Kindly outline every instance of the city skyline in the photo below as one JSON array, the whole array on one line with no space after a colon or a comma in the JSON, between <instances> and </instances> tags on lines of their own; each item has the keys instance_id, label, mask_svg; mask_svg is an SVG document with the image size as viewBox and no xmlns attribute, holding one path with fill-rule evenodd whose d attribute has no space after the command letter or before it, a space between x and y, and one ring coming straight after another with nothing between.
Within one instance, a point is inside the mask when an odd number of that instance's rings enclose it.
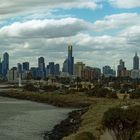
<instances>
[{"instance_id":1,"label":"city skyline","mask_svg":"<svg viewBox=\"0 0 140 140\"><path fill-rule=\"evenodd\" d=\"M131 70L133 62L130 62L135 51L140 52L139 46L140 42L139 36L140 36L140 0L86 0L79 0L75 1L73 0L69 1L59 0L48 1L38 0L35 2L32 0L19 0L21 1L16 0L12 2L10 0L6 0L1 3L0 9L0 44L1 52L7 51L11 55L11 60L10 64L13 66L19 62L24 61L29 61L34 66L38 64L34 60L41 56L45 56L46 61L49 62L53 61L62 65L63 61L66 56L66 47L69 43L73 45L75 60L77 62L82 61L88 65L98 67L104 66L107 62L109 66L117 65L120 58L121 58L126 62L126 66ZM104 56L104 59L101 57Z\"/></svg>"},{"instance_id":2,"label":"city skyline","mask_svg":"<svg viewBox=\"0 0 140 140\"><path fill-rule=\"evenodd\" d=\"M3 58L1 62L0 63L0 77L5 80L7 80L10 82L17 82L20 78L20 80L31 79L37 80L42 79L42 80L47 78L50 77L72 77L70 78L78 77L87 81L90 80L96 79L96 80L101 78L102 76L107 78L112 77L130 78L135 79L140 79L139 59L137 52L135 52L135 54L133 58L133 69L128 69L125 64L125 61L122 59L119 60L119 64L117 66L117 70L114 69L110 66L106 64L106 65L101 68L89 66L85 64L82 62L74 62L73 50L73 46L72 45L68 45L67 52L67 56L65 60L64 61L62 70L60 67L60 64L53 62L51 62L45 63L45 58L43 57L38 57L38 66L34 67L30 66L30 62L20 62L16 64L18 65L11 68L9 68L9 55L6 51L3 55Z\"/></svg>"},{"instance_id":3,"label":"city skyline","mask_svg":"<svg viewBox=\"0 0 140 140\"><path fill-rule=\"evenodd\" d=\"M66 71L62 69L66 66L64 66L65 61L67 63L66 65L73 65L73 66L69 66L72 68L69 68L74 70L74 65L74 64L79 63L83 63L87 66L95 68L97 68L94 64L94 66L90 65L88 65L83 61L75 61L75 57L73 55L73 47L72 45L68 45L67 48L66 54L67 54L66 58L64 60L62 65L54 61L49 62L47 61L46 60L44 56L37 57L37 59L33 61L36 61L36 65L32 65L32 63L31 62L27 60L19 62L16 64L12 66L10 64L10 56L8 52L4 52L3 55L3 59L1 55L1 58L0 56L1 64L4 62L5 56L9 58L5 58L8 59L8 65L6 69L10 69L14 67L18 67L18 65L22 64L22 68L23 70L27 70L28 72L29 68L35 67L38 68L42 70L48 67L50 63L52 63L59 64L61 72ZM112 70L118 71L117 70L120 62L120 65L124 65L123 68L126 68L128 70L138 70L140 69L139 67L140 63L139 59L139 55L136 51L135 53L131 59L132 63L131 67L133 68L131 68L127 67L126 62L125 60L121 58L119 59L117 64L115 65L117 66L112 66L107 63L104 65L100 67L97 67L101 69L102 69L103 72L103 66L104 67L108 66L112 68ZM72 64L70 64L67 62L66 61L68 61L69 57L72 59ZM72 74L73 74L72 70L68 70L68 66L67 69L67 71ZM121 64L122 63L124 64Z\"/></svg>"}]
</instances>

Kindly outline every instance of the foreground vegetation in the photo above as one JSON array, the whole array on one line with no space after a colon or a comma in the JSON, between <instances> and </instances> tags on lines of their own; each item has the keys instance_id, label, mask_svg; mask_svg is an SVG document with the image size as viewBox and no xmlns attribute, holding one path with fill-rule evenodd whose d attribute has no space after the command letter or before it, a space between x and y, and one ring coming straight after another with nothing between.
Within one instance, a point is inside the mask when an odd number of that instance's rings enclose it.
<instances>
[{"instance_id":1,"label":"foreground vegetation","mask_svg":"<svg viewBox=\"0 0 140 140\"><path fill-rule=\"evenodd\" d=\"M73 134L69 136L64 138L63 140L79 140L74 138L78 137L77 136L81 135L82 138L83 133L88 132L90 132L95 137L97 138L95 139L99 139L102 133L103 133L102 124L101 126L102 119L104 112L106 112L109 108L114 106L114 107L120 104L121 102L119 100L111 99L107 99L99 98L101 99L96 99L96 104L92 104L89 108L89 109L82 117L82 122L80 127L76 134ZM86 139L89 140L91 139Z\"/></svg>"},{"instance_id":2,"label":"foreground vegetation","mask_svg":"<svg viewBox=\"0 0 140 140\"><path fill-rule=\"evenodd\" d=\"M64 94L54 93L56 94L50 93L42 93L36 92L22 91L12 90L10 91L2 92L1 91L0 96L10 97L14 98L21 99L29 100L38 102L45 103L57 106L58 107L64 107L75 108L79 108L86 107L92 104L92 103L96 103L97 102L96 99L81 95L80 93L78 94Z\"/></svg>"},{"instance_id":3,"label":"foreground vegetation","mask_svg":"<svg viewBox=\"0 0 140 140\"><path fill-rule=\"evenodd\" d=\"M115 136L116 140L135 140L139 137L135 135L138 133L136 132L140 131L140 105L130 105L132 106L117 107L111 108L107 111L104 114L102 121L102 123L105 129L107 129L109 133Z\"/></svg>"}]
</instances>

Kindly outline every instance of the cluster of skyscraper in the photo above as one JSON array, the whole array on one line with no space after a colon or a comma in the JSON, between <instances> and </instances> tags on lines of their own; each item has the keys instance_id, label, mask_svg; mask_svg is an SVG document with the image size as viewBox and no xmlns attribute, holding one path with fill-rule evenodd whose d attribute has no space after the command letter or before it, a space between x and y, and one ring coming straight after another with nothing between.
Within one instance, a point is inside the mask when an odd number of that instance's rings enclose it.
<instances>
[{"instance_id":1,"label":"cluster of skyscraper","mask_svg":"<svg viewBox=\"0 0 140 140\"><path fill-rule=\"evenodd\" d=\"M30 69L30 66L29 62L18 63L16 67L11 68L11 70L9 70L9 67L8 68L6 72L5 70L3 71L7 73L4 74L7 75L8 81L18 81L19 76L22 79L27 79L32 77L34 79L43 79L50 76L59 76L61 74L65 76L66 75L73 75L74 73L74 57L72 55L73 50L72 49L72 45L69 45L68 48L68 56L64 63L62 72L60 74L60 65L53 62L49 62L48 65L45 65L45 58L43 57L39 57L38 60L38 67L31 67ZM5 53L4 58L4 62L7 62L7 57ZM8 67L9 66L9 56L8 54ZM4 67L2 68L5 68L5 66L7 63L4 63Z\"/></svg>"},{"instance_id":2,"label":"cluster of skyscraper","mask_svg":"<svg viewBox=\"0 0 140 140\"><path fill-rule=\"evenodd\" d=\"M139 62L139 58L137 54L137 52L136 52L134 57L133 60L133 69L131 70L127 70L126 66L125 68L125 63L121 58L120 63L118 66L117 73L118 78L119 77L131 77L133 79L140 79L140 75Z\"/></svg>"},{"instance_id":3,"label":"cluster of skyscraper","mask_svg":"<svg viewBox=\"0 0 140 140\"><path fill-rule=\"evenodd\" d=\"M31 67L30 71L34 79L43 79L49 76L59 76L60 72L60 65L58 64L53 63L55 62L49 62L49 63L46 67L45 65L45 61L44 57L40 57L39 59L38 57L38 67Z\"/></svg>"},{"instance_id":4,"label":"cluster of skyscraper","mask_svg":"<svg viewBox=\"0 0 140 140\"><path fill-rule=\"evenodd\" d=\"M98 79L100 78L102 74L106 77L116 77L116 71L114 70L109 66L108 65L103 67L102 73L101 75L101 70L102 69L93 67L85 66L86 65L82 62L76 62L78 63L74 64L73 50L72 45L69 45L68 48L68 55L66 59L63 64L62 73L60 70L60 65L53 62L49 62L48 65L45 65L45 58L43 57L39 57L38 60L38 66L36 67L31 67L30 69L30 65L29 62L18 63L17 66L18 67L14 67L9 70L9 57L8 53L4 53L3 55L3 59L4 60L0 61L0 74L1 78L6 79L8 79L8 81L18 81L19 77L22 79L26 79L30 78L35 79L45 79L46 77L53 76L70 76L79 77L82 79L87 80ZM139 58L137 54L138 53L136 53L133 59L133 69L131 70L127 70L126 66L125 68L125 63L121 58L119 65L118 64L117 75L119 77L130 77L134 79L139 78L140 78L139 62Z\"/></svg>"}]
</instances>

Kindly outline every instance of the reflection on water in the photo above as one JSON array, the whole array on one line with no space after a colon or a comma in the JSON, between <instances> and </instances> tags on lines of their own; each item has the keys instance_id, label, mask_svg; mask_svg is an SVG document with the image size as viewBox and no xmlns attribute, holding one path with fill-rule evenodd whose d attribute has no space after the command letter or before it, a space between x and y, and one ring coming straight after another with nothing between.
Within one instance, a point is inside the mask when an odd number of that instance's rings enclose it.
<instances>
[{"instance_id":1,"label":"reflection on water","mask_svg":"<svg viewBox=\"0 0 140 140\"><path fill-rule=\"evenodd\" d=\"M65 109L57 108L52 106L39 103L32 102L6 98L0 97L0 140L43 140L43 135L44 131L48 131L52 129L56 124L66 117L67 113L71 110L67 109Z\"/></svg>"}]
</instances>

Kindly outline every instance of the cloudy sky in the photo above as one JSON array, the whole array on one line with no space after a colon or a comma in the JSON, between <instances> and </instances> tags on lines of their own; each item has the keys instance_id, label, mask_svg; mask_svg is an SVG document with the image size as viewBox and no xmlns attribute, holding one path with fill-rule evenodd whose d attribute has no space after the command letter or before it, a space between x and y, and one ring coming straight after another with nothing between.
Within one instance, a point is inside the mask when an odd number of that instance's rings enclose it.
<instances>
[{"instance_id":1,"label":"cloudy sky","mask_svg":"<svg viewBox=\"0 0 140 140\"><path fill-rule=\"evenodd\" d=\"M140 0L0 0L0 52L1 56L6 50L10 56L10 65L14 67L18 62L29 61L33 67L37 65L37 58L41 56L45 57L47 63L51 61L62 64L67 55L67 44L72 44L73 45L75 61L82 61L88 65L96 67L101 67L105 65L109 65L113 67L118 64L119 59L123 58L127 66L130 70L132 67L132 59L136 50L140 56Z\"/></svg>"}]
</instances>

